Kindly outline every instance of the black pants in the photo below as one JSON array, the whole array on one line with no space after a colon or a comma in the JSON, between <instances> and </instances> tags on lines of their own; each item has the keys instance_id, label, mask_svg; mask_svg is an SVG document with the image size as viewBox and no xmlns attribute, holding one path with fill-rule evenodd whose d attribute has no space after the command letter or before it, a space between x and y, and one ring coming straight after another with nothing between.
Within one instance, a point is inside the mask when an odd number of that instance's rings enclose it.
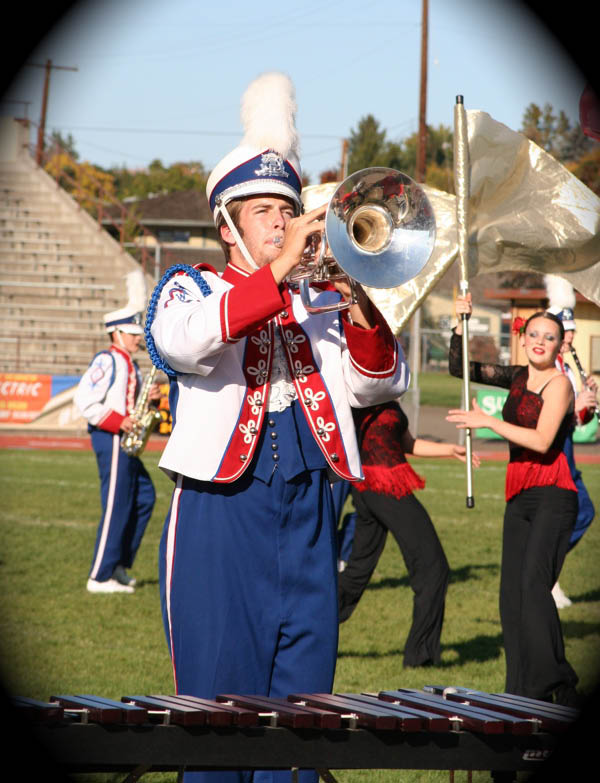
<instances>
[{"instance_id":1,"label":"black pants","mask_svg":"<svg viewBox=\"0 0 600 783\"><path fill-rule=\"evenodd\" d=\"M404 666L418 666L428 663L438 663L440 658L440 641L449 571L447 559L427 511L412 494L399 499L369 491L362 492L352 489L352 496L357 513L356 526L352 550L347 566L338 578L338 597L341 622L349 618L357 605L371 577L384 547L388 531L392 533L403 555L414 595L412 625L405 645Z\"/></svg>"},{"instance_id":2,"label":"black pants","mask_svg":"<svg viewBox=\"0 0 600 783\"><path fill-rule=\"evenodd\" d=\"M565 657L564 645L559 617L551 591L560 574L577 514L577 493L552 486L524 490L507 503L504 521L503 544L500 596L500 613L503 631L506 660L506 691L532 698L552 700L552 693L566 687L573 688L577 682L577 676Z\"/></svg>"}]
</instances>

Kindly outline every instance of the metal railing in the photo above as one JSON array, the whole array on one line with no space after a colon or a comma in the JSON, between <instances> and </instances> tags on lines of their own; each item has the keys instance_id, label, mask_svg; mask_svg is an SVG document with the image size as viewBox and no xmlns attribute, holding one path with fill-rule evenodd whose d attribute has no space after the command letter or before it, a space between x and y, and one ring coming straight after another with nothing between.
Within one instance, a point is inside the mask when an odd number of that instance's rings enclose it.
<instances>
[{"instance_id":1,"label":"metal railing","mask_svg":"<svg viewBox=\"0 0 600 783\"><path fill-rule=\"evenodd\" d=\"M421 328L419 333L420 341L420 372L447 372L448 366L448 356L451 331L446 329ZM470 341L470 350L472 359L479 361L506 365L510 363L510 334L490 332L489 333L473 335ZM400 335L406 355L408 355L410 344L410 334L407 330Z\"/></svg>"}]
</instances>

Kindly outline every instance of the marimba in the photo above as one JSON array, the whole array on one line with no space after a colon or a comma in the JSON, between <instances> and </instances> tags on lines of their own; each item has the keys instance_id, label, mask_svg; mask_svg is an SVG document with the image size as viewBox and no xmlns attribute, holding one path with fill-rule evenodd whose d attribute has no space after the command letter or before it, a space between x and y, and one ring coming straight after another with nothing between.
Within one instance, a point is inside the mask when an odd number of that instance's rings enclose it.
<instances>
[{"instance_id":1,"label":"marimba","mask_svg":"<svg viewBox=\"0 0 600 783\"><path fill-rule=\"evenodd\" d=\"M566 732L579 715L574 709L507 694L491 694L459 687L425 686L422 691L405 689L355 694L291 694L287 700L225 693L212 700L182 695L125 696L119 701L88 695L55 695L47 703L21 697L13 700L15 707L28 719L34 733L66 772L127 772L131 781L148 771L227 769L291 769L310 768L317 768L325 781L335 781L330 769L412 769L516 771L535 771L550 756L561 734Z\"/></svg>"}]
</instances>

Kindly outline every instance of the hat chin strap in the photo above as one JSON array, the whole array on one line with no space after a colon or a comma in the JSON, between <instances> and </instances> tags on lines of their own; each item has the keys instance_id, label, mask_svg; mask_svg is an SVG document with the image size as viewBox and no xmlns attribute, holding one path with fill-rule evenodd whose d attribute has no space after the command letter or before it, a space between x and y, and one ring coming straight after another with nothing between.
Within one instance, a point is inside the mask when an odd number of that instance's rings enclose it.
<instances>
[{"instance_id":1,"label":"hat chin strap","mask_svg":"<svg viewBox=\"0 0 600 783\"><path fill-rule=\"evenodd\" d=\"M123 341L122 334L120 330L116 329L115 331L116 339L115 341L121 349L131 356L131 352L125 345Z\"/></svg>"},{"instance_id":2,"label":"hat chin strap","mask_svg":"<svg viewBox=\"0 0 600 783\"><path fill-rule=\"evenodd\" d=\"M259 269L258 265L257 265L246 247L240 234L227 210L226 206L223 204L218 207L218 210L223 217L235 240L237 246L247 262L254 271Z\"/></svg>"}]
</instances>

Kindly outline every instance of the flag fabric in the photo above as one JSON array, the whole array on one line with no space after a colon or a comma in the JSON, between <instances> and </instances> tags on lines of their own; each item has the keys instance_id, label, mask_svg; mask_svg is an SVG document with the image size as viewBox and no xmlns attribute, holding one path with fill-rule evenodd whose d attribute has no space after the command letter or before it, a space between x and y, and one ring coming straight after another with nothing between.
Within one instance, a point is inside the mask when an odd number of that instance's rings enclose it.
<instances>
[{"instance_id":1,"label":"flag fabric","mask_svg":"<svg viewBox=\"0 0 600 783\"><path fill-rule=\"evenodd\" d=\"M575 289L600 306L600 199L558 161L525 136L496 121L484 111L467 111L470 171L469 225L468 230L468 279L479 274L510 271L559 275L571 283ZM428 263L416 277L399 287L385 290L368 289L369 294L397 333L403 327L457 257L456 201L454 196L423 186L433 206L436 218L436 246Z\"/></svg>"}]
</instances>

